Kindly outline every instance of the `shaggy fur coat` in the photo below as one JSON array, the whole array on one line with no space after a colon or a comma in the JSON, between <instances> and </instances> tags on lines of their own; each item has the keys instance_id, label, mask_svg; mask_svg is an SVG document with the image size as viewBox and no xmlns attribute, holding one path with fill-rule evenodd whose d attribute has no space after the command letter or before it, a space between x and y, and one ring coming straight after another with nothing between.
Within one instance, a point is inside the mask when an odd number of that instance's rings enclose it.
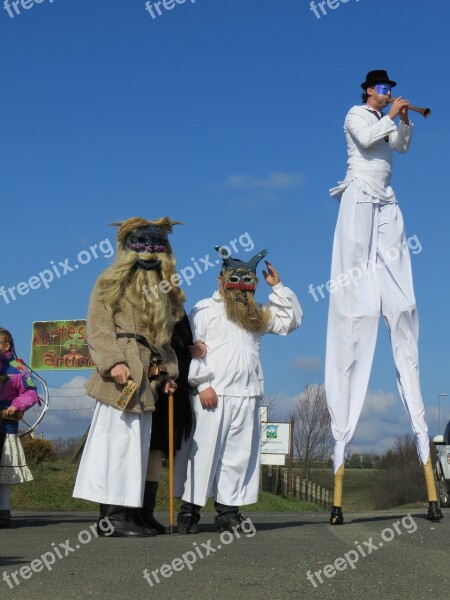
<instances>
[{"instance_id":1,"label":"shaggy fur coat","mask_svg":"<svg viewBox=\"0 0 450 600\"><path fill-rule=\"evenodd\" d=\"M96 370L86 384L86 390L90 396L109 405L115 406L118 398L124 386L115 383L110 374L111 369L117 364L122 363L128 366L131 378L138 386L138 390L129 403L126 410L136 413L154 411L157 394L156 386L162 386L167 376L160 376L151 383L147 376L151 359L151 350L132 338L117 338L116 333L125 333L138 334L146 337L145 330L139 316L138 309L130 304L127 310L121 310L113 314L98 297L98 283L92 293L89 306L87 326L87 339L91 354L96 366ZM178 372L176 355L169 344L163 347L164 353L163 360L168 369L168 376L175 380L178 376Z\"/></svg>"}]
</instances>

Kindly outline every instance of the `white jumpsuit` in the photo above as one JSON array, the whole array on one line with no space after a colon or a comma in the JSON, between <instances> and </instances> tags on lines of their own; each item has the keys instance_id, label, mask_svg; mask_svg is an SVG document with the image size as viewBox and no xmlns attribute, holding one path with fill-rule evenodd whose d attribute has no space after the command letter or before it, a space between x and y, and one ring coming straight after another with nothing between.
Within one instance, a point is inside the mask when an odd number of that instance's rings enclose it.
<instances>
[{"instance_id":1,"label":"white jumpsuit","mask_svg":"<svg viewBox=\"0 0 450 600\"><path fill-rule=\"evenodd\" d=\"M260 445L260 425L259 406L263 391L263 375L259 355L261 335L249 332L228 320L222 298L217 291L213 297L200 302L191 310L190 319L194 342L203 341L207 346L207 353L204 359L192 359L188 381L200 391L212 386L218 397L218 406L212 410L202 409L198 394L193 395L193 406L196 422L188 463L183 500L202 507L211 495L220 503L229 506L239 506L257 502L259 485ZM269 299L271 318L267 333L286 335L298 327L302 318L302 310L294 293L280 283L273 287Z\"/></svg>"},{"instance_id":2,"label":"white jumpsuit","mask_svg":"<svg viewBox=\"0 0 450 600\"><path fill-rule=\"evenodd\" d=\"M355 106L347 115L344 128L348 147L348 168L345 181L331 191L331 195L341 195L339 214L334 237L326 351L325 386L335 442L334 459L334 472L345 462L346 450L355 430L362 408L367 390L376 342L380 313L386 322L392 345L400 396L409 415L421 461L425 464L429 455L429 442L419 381L418 352L418 318L413 287L409 250L404 230L402 215L390 185L392 157L392 151L406 152L410 144L412 127L400 122L399 128L387 115L379 119L365 106Z\"/></svg>"}]
</instances>

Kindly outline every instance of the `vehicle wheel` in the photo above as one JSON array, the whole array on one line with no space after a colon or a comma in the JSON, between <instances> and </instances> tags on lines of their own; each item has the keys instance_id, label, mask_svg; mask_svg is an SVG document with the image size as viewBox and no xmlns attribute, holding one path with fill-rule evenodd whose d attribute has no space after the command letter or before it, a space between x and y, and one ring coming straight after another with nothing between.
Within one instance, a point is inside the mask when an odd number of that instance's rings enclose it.
<instances>
[{"instance_id":1,"label":"vehicle wheel","mask_svg":"<svg viewBox=\"0 0 450 600\"><path fill-rule=\"evenodd\" d=\"M438 494L441 508L446 508L450 507L450 495L441 469L439 467L436 471L437 487Z\"/></svg>"}]
</instances>

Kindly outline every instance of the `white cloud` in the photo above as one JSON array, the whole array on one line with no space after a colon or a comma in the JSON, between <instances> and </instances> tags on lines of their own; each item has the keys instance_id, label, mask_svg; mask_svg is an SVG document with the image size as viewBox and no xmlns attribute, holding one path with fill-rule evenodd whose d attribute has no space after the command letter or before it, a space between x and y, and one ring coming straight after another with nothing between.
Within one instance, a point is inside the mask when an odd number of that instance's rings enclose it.
<instances>
[{"instance_id":1,"label":"white cloud","mask_svg":"<svg viewBox=\"0 0 450 600\"><path fill-rule=\"evenodd\" d=\"M319 357L311 356L300 356L295 358L292 364L293 369L296 370L309 373L310 372L315 372L323 370L323 361Z\"/></svg>"},{"instance_id":2,"label":"white cloud","mask_svg":"<svg viewBox=\"0 0 450 600\"><path fill-rule=\"evenodd\" d=\"M281 393L271 396L265 395L261 404L265 406L269 405L269 420L276 421L287 421L289 413L290 413L298 396L291 396Z\"/></svg>"},{"instance_id":3,"label":"white cloud","mask_svg":"<svg viewBox=\"0 0 450 600\"><path fill-rule=\"evenodd\" d=\"M90 424L92 417L96 401L88 396L85 391L84 385L88 378L77 376L68 382L57 388L49 387L49 408L43 419L36 430L36 435L52 440L57 439L80 438L86 431Z\"/></svg>"},{"instance_id":4,"label":"white cloud","mask_svg":"<svg viewBox=\"0 0 450 600\"><path fill-rule=\"evenodd\" d=\"M362 412L355 433L350 445L352 452L373 452L380 455L386 452L394 443L397 436L412 433L410 421L398 395L393 392L376 391L368 390ZM298 394L292 396L284 394L278 394L270 415L273 420L285 421L302 391L301 389ZM427 421L431 432L432 410L427 409L427 416L430 411Z\"/></svg>"},{"instance_id":5,"label":"white cloud","mask_svg":"<svg viewBox=\"0 0 450 600\"><path fill-rule=\"evenodd\" d=\"M259 178L247 174L233 175L229 176L226 180L226 185L234 189L251 190L275 191L279 191L300 186L303 182L303 176L299 174L292 174L280 171L269 174L267 177Z\"/></svg>"},{"instance_id":6,"label":"white cloud","mask_svg":"<svg viewBox=\"0 0 450 600\"><path fill-rule=\"evenodd\" d=\"M76 376L71 380L58 388L49 388L50 400L49 405L50 409L55 410L79 409L92 408L95 404L95 400L87 396L84 388L87 378L80 376Z\"/></svg>"},{"instance_id":7,"label":"white cloud","mask_svg":"<svg viewBox=\"0 0 450 600\"><path fill-rule=\"evenodd\" d=\"M351 445L352 451L367 452L372 451L378 454L382 454L393 445L395 438L399 435L404 435L412 432L409 418L402 404L398 394L392 392L374 391L369 390L367 394L364 406Z\"/></svg>"}]
</instances>

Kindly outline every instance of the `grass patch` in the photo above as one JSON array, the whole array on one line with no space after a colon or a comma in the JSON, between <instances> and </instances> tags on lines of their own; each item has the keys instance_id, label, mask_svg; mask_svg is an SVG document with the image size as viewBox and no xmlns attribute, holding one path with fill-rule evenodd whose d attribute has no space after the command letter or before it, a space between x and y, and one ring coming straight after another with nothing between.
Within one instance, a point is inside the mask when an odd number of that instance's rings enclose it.
<instances>
[{"instance_id":1,"label":"grass patch","mask_svg":"<svg viewBox=\"0 0 450 600\"><path fill-rule=\"evenodd\" d=\"M54 461L30 466L35 481L20 485L11 486L12 493L11 502L13 510L97 511L98 507L96 503L73 498L72 493L79 465L68 459L61 459ZM320 510L316 505L310 503L282 496L278 496L265 492L261 492L258 503L246 506L245 511L266 512L312 512ZM160 487L158 493L156 511L168 511L169 507L168 492L168 470L164 468L162 472ZM210 499L203 510L214 512L214 502ZM174 503L175 511L179 508L181 501L176 499Z\"/></svg>"},{"instance_id":2,"label":"grass patch","mask_svg":"<svg viewBox=\"0 0 450 600\"><path fill-rule=\"evenodd\" d=\"M376 469L346 469L344 474L343 495L343 506L347 512L356 512L371 511L375 510L374 495L375 490L379 487L383 476L383 471ZM334 481L334 474L332 469L316 469L310 471L310 479L316 483L322 485L333 491Z\"/></svg>"},{"instance_id":3,"label":"grass patch","mask_svg":"<svg viewBox=\"0 0 450 600\"><path fill-rule=\"evenodd\" d=\"M30 465L34 480L29 483L11 486L11 503L14 510L61 510L65 511L80 510L96 510L95 504L87 501L72 498L72 493L76 476L78 465L69 460L58 460L37 465Z\"/></svg>"}]
</instances>

